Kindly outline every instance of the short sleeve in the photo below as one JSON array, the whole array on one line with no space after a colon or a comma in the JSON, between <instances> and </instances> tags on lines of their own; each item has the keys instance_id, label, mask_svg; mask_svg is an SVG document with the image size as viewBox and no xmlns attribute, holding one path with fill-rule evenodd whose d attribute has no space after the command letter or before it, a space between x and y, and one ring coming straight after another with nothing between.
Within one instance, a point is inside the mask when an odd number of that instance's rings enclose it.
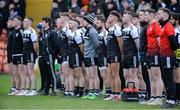
<instances>
[{"instance_id":1,"label":"short sleeve","mask_svg":"<svg viewBox=\"0 0 180 110\"><path fill-rule=\"evenodd\" d=\"M174 36L175 34L175 30L173 26L169 23L168 24L165 29L166 30L164 30L167 36L169 37L170 36Z\"/></svg>"},{"instance_id":2,"label":"short sleeve","mask_svg":"<svg viewBox=\"0 0 180 110\"><path fill-rule=\"evenodd\" d=\"M131 26L131 35L133 39L135 39L139 38L139 35L138 28L134 26Z\"/></svg>"},{"instance_id":3,"label":"short sleeve","mask_svg":"<svg viewBox=\"0 0 180 110\"><path fill-rule=\"evenodd\" d=\"M82 44L83 42L81 35L81 33L77 32L77 35L75 35L75 40L78 45Z\"/></svg>"},{"instance_id":4,"label":"short sleeve","mask_svg":"<svg viewBox=\"0 0 180 110\"><path fill-rule=\"evenodd\" d=\"M121 27L116 24L114 26L114 33L116 37L118 37L122 36Z\"/></svg>"},{"instance_id":5,"label":"short sleeve","mask_svg":"<svg viewBox=\"0 0 180 110\"><path fill-rule=\"evenodd\" d=\"M32 29L31 37L31 41L34 42L38 41L37 40L37 35L34 29Z\"/></svg>"}]
</instances>

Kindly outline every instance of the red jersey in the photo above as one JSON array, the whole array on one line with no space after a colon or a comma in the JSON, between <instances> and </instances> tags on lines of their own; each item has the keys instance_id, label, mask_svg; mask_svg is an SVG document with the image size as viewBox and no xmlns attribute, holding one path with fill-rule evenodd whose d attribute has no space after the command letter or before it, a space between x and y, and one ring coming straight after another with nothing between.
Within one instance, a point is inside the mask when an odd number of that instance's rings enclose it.
<instances>
[{"instance_id":1,"label":"red jersey","mask_svg":"<svg viewBox=\"0 0 180 110\"><path fill-rule=\"evenodd\" d=\"M172 48L168 37L176 35L175 34L175 30L171 23L169 22L167 22L162 28L162 32L160 36L160 54L161 56L165 56L169 57L174 56L174 53Z\"/></svg>"},{"instance_id":2,"label":"red jersey","mask_svg":"<svg viewBox=\"0 0 180 110\"><path fill-rule=\"evenodd\" d=\"M160 51L157 39L158 36L159 38L161 31L161 26L156 22L154 22L152 23L148 26L147 33L146 32L147 36L147 49L148 55L158 55L159 53L159 49Z\"/></svg>"}]
</instances>

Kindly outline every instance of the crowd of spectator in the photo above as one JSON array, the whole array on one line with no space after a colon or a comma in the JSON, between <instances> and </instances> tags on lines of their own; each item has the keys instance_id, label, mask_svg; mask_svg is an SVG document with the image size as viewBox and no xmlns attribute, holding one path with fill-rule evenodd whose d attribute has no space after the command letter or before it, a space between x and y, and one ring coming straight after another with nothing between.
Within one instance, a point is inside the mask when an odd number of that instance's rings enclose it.
<instances>
[{"instance_id":1,"label":"crowd of spectator","mask_svg":"<svg viewBox=\"0 0 180 110\"><path fill-rule=\"evenodd\" d=\"M53 0L53 5L51 15L52 18L56 18L59 12L70 12L77 13L83 15L87 12L97 14L95 15L104 14L106 18L108 16L110 11L115 10L116 10L121 13L125 11L126 10L132 10L135 12L137 12L144 9L151 8L157 10L160 8L168 8L173 12L180 12L180 5L179 0Z\"/></svg>"},{"instance_id":2,"label":"crowd of spectator","mask_svg":"<svg viewBox=\"0 0 180 110\"><path fill-rule=\"evenodd\" d=\"M26 0L0 0L0 29L1 31L3 27L4 28L6 29L7 25L6 23L9 17L18 15L22 17L23 19L25 16Z\"/></svg>"}]
</instances>

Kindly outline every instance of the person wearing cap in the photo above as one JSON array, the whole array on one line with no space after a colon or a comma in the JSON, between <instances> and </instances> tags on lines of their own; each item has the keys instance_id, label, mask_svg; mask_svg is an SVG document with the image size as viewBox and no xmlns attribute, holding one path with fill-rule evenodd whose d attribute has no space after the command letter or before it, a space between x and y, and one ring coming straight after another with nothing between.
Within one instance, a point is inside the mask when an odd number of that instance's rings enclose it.
<instances>
[{"instance_id":1,"label":"person wearing cap","mask_svg":"<svg viewBox=\"0 0 180 110\"><path fill-rule=\"evenodd\" d=\"M174 80L176 84L176 103L180 103L180 73L179 75L180 71L180 13L173 13L171 18L171 22L175 28L175 36L178 44L178 48L175 53L176 53L176 59L175 68L173 72L174 78Z\"/></svg>"},{"instance_id":2,"label":"person wearing cap","mask_svg":"<svg viewBox=\"0 0 180 110\"><path fill-rule=\"evenodd\" d=\"M16 17L15 17L13 21L14 21L14 28L15 30L13 34L13 39L12 54L12 58L14 66L13 69L14 67L13 71L15 72L16 76L16 89L13 94L14 95L20 95L24 94L26 87L25 88L26 75L26 71L23 64L24 63L23 58L23 36L22 38L23 34L23 30L21 26L22 24L22 18L18 16Z\"/></svg>"},{"instance_id":3,"label":"person wearing cap","mask_svg":"<svg viewBox=\"0 0 180 110\"><path fill-rule=\"evenodd\" d=\"M15 18L10 17L8 20L7 24L8 32L7 48L7 58L10 70L11 76L12 80L11 78L12 83L12 87L9 92L8 95L12 95L12 94L15 90L16 89L15 78L15 74L13 70L12 54L13 39L14 25L13 19Z\"/></svg>"},{"instance_id":4,"label":"person wearing cap","mask_svg":"<svg viewBox=\"0 0 180 110\"><path fill-rule=\"evenodd\" d=\"M84 18L83 24L86 29L86 32L84 38L84 60L86 72L88 76L89 80L89 94L83 97L82 98L82 99L86 98L91 99L95 99L98 95L100 91L99 88L99 80L97 66L97 59L98 55L97 51L98 47L98 36L99 38L97 30L95 29L93 25L94 21L94 17L92 15L88 14L83 17L83 20Z\"/></svg>"}]
</instances>

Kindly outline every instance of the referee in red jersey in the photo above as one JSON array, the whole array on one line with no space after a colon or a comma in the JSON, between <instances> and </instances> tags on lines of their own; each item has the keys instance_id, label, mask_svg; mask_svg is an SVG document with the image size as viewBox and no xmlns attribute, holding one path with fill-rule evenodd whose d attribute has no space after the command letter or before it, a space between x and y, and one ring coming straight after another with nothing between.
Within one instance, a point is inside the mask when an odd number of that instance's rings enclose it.
<instances>
[{"instance_id":1,"label":"referee in red jersey","mask_svg":"<svg viewBox=\"0 0 180 110\"><path fill-rule=\"evenodd\" d=\"M169 21L170 16L170 12L169 10L165 8L160 8L157 14L159 22L162 27L162 31L160 35L160 64L162 77L165 87L167 95L166 103L161 106L161 108L169 108L175 106L175 93L176 89L174 80L173 79L173 70L175 62L175 55L173 51L178 47L176 42L175 39L174 34L175 36L175 30L171 23Z\"/></svg>"}]
</instances>

